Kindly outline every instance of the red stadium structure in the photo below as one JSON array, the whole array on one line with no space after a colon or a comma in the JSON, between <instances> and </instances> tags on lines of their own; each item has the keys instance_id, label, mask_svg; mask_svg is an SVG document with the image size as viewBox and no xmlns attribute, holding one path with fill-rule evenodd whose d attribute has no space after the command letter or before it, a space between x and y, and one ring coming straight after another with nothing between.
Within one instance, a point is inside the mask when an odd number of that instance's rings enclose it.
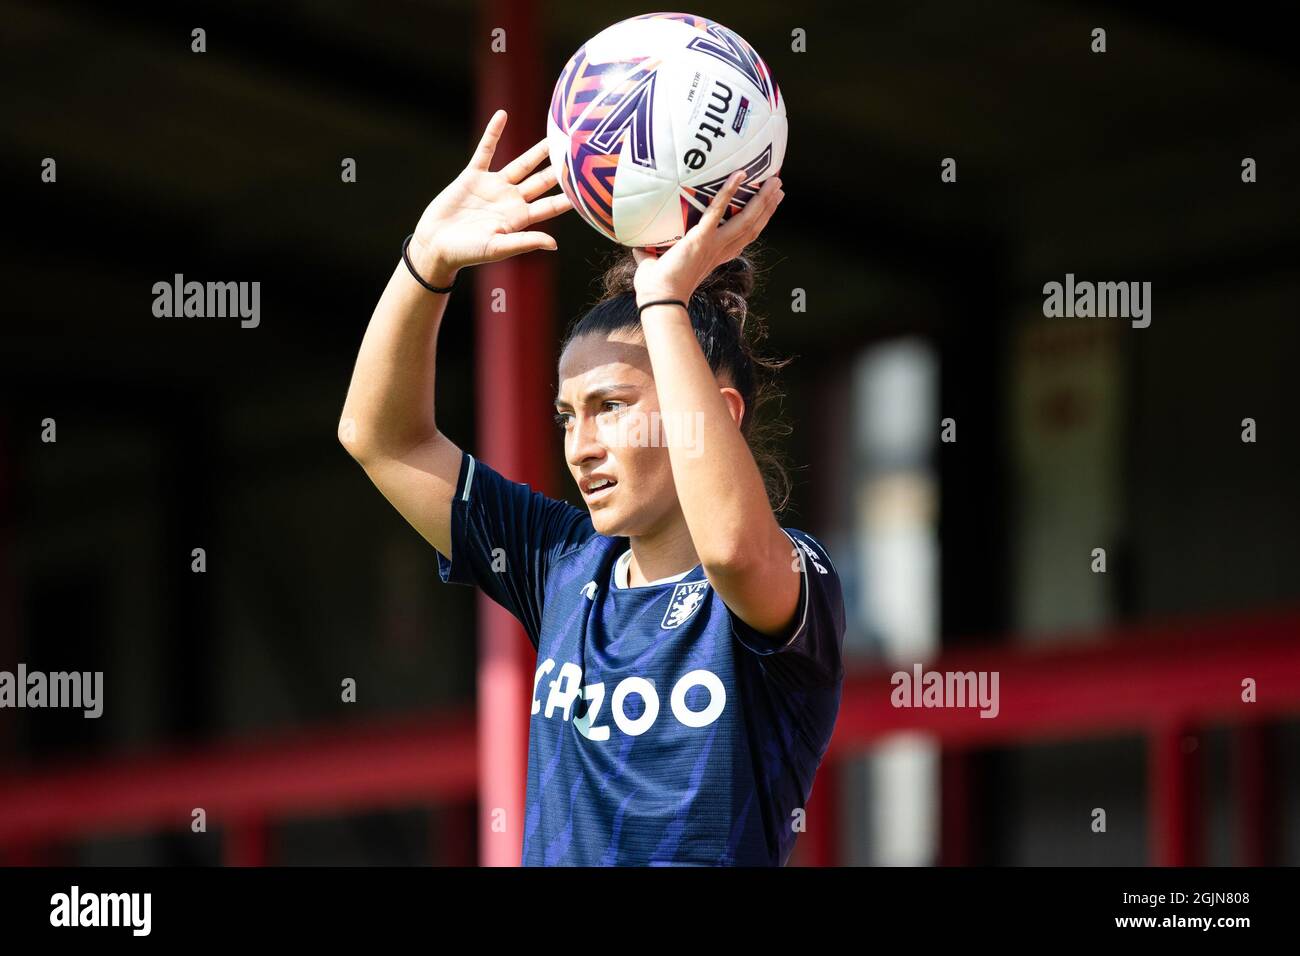
<instances>
[{"instance_id":1,"label":"red stadium structure","mask_svg":"<svg viewBox=\"0 0 1300 956\"><path fill-rule=\"evenodd\" d=\"M915 730L932 736L958 766L943 773L943 863L961 865L974 821L967 818L959 760L974 748L1141 733L1147 737L1151 864L1192 866L1202 860L1203 832L1197 754L1183 742L1201 728L1221 724L1235 729L1236 864L1264 865L1279 842L1267 747L1269 723L1300 713L1300 611L1238 619L1169 623L1096 635L1046 649L994 649L946 655L928 665L943 671L997 671L1001 674L1000 717L985 721L974 710L893 708L890 703L892 668L850 672L832 745L817 777L797 861L812 865L835 865L838 858L837 768L889 734ZM226 863L233 865L269 864L267 828L277 820L423 804L462 809L489 792L478 776L491 751L478 746L473 715L438 713L342 731L331 727L278 740L236 741L210 749L46 769L0 783L0 850L9 864L40 862L43 846L108 833L178 829L188 823L193 807L204 806L212 825L224 827ZM518 864L519 838L496 834L480 839L480 862ZM466 848L467 813L446 815L440 845ZM1258 681L1259 701L1243 706L1239 685L1246 676ZM523 772L510 781L497 780L522 802ZM473 863L464 853L448 863ZM527 716L520 705L511 721Z\"/></svg>"}]
</instances>

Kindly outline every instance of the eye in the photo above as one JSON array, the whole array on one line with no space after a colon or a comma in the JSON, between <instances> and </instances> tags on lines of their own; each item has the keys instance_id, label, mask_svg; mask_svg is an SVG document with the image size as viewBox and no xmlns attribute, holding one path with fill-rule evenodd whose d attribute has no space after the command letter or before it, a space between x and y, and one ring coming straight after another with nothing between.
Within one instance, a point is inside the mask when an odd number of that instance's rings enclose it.
<instances>
[{"instance_id":1,"label":"eye","mask_svg":"<svg viewBox=\"0 0 1300 956\"><path fill-rule=\"evenodd\" d=\"M614 400L607 400L602 403L602 411L621 412L626 406L625 402Z\"/></svg>"},{"instance_id":2,"label":"eye","mask_svg":"<svg viewBox=\"0 0 1300 956\"><path fill-rule=\"evenodd\" d=\"M567 429L573 417L571 413L563 412L558 412L553 416L553 420L556 425L563 429Z\"/></svg>"}]
</instances>

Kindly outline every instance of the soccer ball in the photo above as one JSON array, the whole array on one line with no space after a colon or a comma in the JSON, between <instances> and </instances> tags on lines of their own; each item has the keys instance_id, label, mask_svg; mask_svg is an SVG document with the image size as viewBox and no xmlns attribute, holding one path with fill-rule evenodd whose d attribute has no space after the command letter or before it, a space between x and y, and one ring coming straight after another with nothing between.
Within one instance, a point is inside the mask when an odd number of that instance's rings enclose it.
<instances>
[{"instance_id":1,"label":"soccer ball","mask_svg":"<svg viewBox=\"0 0 1300 956\"><path fill-rule=\"evenodd\" d=\"M668 247L696 223L731 174L742 169L746 176L725 213L726 219L741 209L767 179L781 169L787 138L786 104L767 65L742 37L707 18L681 13L652 13L617 22L587 41L566 64L554 88L547 123L549 154L562 188L583 219L608 238L627 247Z\"/></svg>"}]
</instances>

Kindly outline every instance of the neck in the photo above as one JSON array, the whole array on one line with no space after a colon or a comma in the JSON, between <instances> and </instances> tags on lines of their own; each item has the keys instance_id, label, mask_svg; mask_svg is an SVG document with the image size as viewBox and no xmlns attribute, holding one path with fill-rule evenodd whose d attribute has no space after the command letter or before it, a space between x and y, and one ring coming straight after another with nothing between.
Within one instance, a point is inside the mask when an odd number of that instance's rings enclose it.
<instances>
[{"instance_id":1,"label":"neck","mask_svg":"<svg viewBox=\"0 0 1300 956\"><path fill-rule=\"evenodd\" d=\"M700 563L683 516L678 512L676 521L671 521L662 529L629 538L632 555L628 569L628 585L634 587L642 586L650 581L672 576L692 569Z\"/></svg>"}]
</instances>

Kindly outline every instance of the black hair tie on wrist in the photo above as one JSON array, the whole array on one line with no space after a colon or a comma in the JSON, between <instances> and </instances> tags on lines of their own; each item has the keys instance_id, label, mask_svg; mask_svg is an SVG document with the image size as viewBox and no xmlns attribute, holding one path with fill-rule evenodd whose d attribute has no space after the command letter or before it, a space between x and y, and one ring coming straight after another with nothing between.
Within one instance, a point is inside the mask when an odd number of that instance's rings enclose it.
<instances>
[{"instance_id":1,"label":"black hair tie on wrist","mask_svg":"<svg viewBox=\"0 0 1300 956\"><path fill-rule=\"evenodd\" d=\"M409 258L408 248L410 243L413 238L413 234L407 236L402 245L402 255L404 263L413 277L419 284L430 292L439 293L449 293L452 289L454 285L454 277L452 284L444 288L435 286L426 281L417 271L414 267Z\"/></svg>"},{"instance_id":2,"label":"black hair tie on wrist","mask_svg":"<svg viewBox=\"0 0 1300 956\"><path fill-rule=\"evenodd\" d=\"M689 311L687 304L681 300L667 299L657 300L645 303L638 306L638 318L640 319L642 311L647 308L652 306L665 304L678 305Z\"/></svg>"}]
</instances>

